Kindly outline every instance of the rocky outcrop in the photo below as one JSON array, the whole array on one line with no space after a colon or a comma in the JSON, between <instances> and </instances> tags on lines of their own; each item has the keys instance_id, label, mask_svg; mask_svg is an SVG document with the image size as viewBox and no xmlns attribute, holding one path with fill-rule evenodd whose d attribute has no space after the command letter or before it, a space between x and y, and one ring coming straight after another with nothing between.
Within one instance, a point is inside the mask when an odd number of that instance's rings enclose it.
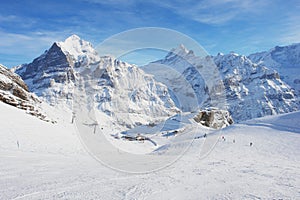
<instances>
[{"instance_id":1,"label":"rocky outcrop","mask_svg":"<svg viewBox=\"0 0 300 200\"><path fill-rule=\"evenodd\" d=\"M211 109L209 110L204 110L199 112L194 118L194 120L204 126L210 127L216 129L224 128L225 127L230 125L234 123L233 120L228 111L215 109Z\"/></svg>"},{"instance_id":2,"label":"rocky outcrop","mask_svg":"<svg viewBox=\"0 0 300 200\"><path fill-rule=\"evenodd\" d=\"M40 103L41 103L37 96L33 94L29 92L28 93L28 88L21 78L21 77L7 69L4 65L0 65L0 101L2 102L18 108L21 109L26 110L27 113L37 117L42 120L46 121L50 121L41 111L36 105Z\"/></svg>"}]
</instances>

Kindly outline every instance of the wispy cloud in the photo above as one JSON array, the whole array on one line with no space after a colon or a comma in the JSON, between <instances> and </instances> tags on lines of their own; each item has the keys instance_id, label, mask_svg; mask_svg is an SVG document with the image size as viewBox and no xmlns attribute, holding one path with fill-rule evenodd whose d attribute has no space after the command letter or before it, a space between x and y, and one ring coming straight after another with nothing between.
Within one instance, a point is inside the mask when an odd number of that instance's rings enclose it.
<instances>
[{"instance_id":1,"label":"wispy cloud","mask_svg":"<svg viewBox=\"0 0 300 200\"><path fill-rule=\"evenodd\" d=\"M242 0L244 1L236 0L213 0L191 1L174 1L160 1L159 4L161 6L169 9L181 16L187 18L203 23L208 24L222 24L232 20L236 18L241 17L246 14L254 14L263 10L263 8L267 5L267 1L257 0L256 1L252 0Z\"/></svg>"},{"instance_id":2,"label":"wispy cloud","mask_svg":"<svg viewBox=\"0 0 300 200\"><path fill-rule=\"evenodd\" d=\"M295 15L289 14L289 16L283 20L283 26L280 32L281 33L280 38L280 42L284 44L299 43L300 41L300 15Z\"/></svg>"},{"instance_id":3,"label":"wispy cloud","mask_svg":"<svg viewBox=\"0 0 300 200\"><path fill-rule=\"evenodd\" d=\"M174 13L182 17L186 18L203 23L208 24L222 24L227 22L237 17L240 17L245 14L253 14L261 12L265 7L269 1L261 0L205 0L188 0L184 1L180 0L166 0L162 1L156 1L152 2L153 5L158 6L162 8L170 10ZM128 10L133 7L146 2L142 0L109 0L105 1L99 0L82 0L90 3L102 4L101 5L113 6L117 8L128 8Z\"/></svg>"},{"instance_id":4,"label":"wispy cloud","mask_svg":"<svg viewBox=\"0 0 300 200\"><path fill-rule=\"evenodd\" d=\"M0 21L1 23L6 22L14 22L19 18L15 15L9 15L5 16L0 14Z\"/></svg>"},{"instance_id":5,"label":"wispy cloud","mask_svg":"<svg viewBox=\"0 0 300 200\"><path fill-rule=\"evenodd\" d=\"M21 28L28 29L32 28L34 25L38 23L38 20L35 18L27 17L23 16L11 15L4 15L0 13L0 22L2 26L4 25L9 27L13 27L13 26L18 28L21 29Z\"/></svg>"},{"instance_id":6,"label":"wispy cloud","mask_svg":"<svg viewBox=\"0 0 300 200\"><path fill-rule=\"evenodd\" d=\"M84 0L82 1L93 3L99 4L114 5L120 5L118 6L123 5L121 6L128 5L126 6L131 5L132 5L138 2L139 1L141 0L104 0L106 1L100 0Z\"/></svg>"}]
</instances>

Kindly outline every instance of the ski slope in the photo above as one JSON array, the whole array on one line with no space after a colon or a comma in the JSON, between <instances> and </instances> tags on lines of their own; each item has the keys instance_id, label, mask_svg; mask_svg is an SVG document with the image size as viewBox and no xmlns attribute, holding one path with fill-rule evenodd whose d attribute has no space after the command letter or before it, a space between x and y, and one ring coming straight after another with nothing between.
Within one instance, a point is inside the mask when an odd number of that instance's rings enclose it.
<instances>
[{"instance_id":1,"label":"ski slope","mask_svg":"<svg viewBox=\"0 0 300 200\"><path fill-rule=\"evenodd\" d=\"M207 139L217 136L218 140L211 152L205 157L200 156L201 149L206 139L202 137L195 139L187 152L176 162L172 165L159 171L146 174L130 174L116 171L102 165L87 154L81 144L74 125L70 123L71 115L67 112L53 113L53 116L61 116L56 118L57 124L47 123L27 114L22 110L0 103L0 199L110 199L247 199L300 199L300 112L261 118L234 125L208 134ZM182 148L185 141L171 145L167 148ZM225 136L225 141L220 137ZM50 107L47 113L51 113Z\"/></svg>"}]
</instances>

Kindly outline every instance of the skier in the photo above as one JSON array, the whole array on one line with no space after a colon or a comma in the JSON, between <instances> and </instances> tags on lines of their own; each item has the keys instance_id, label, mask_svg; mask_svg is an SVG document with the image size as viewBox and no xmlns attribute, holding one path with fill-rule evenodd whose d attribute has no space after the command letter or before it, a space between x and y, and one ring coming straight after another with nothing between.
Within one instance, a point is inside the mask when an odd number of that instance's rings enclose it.
<instances>
[{"instance_id":1,"label":"skier","mask_svg":"<svg viewBox=\"0 0 300 200\"><path fill-rule=\"evenodd\" d=\"M222 140L225 141L225 137L223 136L222 135Z\"/></svg>"},{"instance_id":2,"label":"skier","mask_svg":"<svg viewBox=\"0 0 300 200\"><path fill-rule=\"evenodd\" d=\"M233 143L235 143L235 139L233 139Z\"/></svg>"},{"instance_id":3,"label":"skier","mask_svg":"<svg viewBox=\"0 0 300 200\"><path fill-rule=\"evenodd\" d=\"M252 141L251 143L250 141L250 148L253 144Z\"/></svg>"},{"instance_id":4,"label":"skier","mask_svg":"<svg viewBox=\"0 0 300 200\"><path fill-rule=\"evenodd\" d=\"M206 136L206 132L203 136L205 139L207 135Z\"/></svg>"},{"instance_id":5,"label":"skier","mask_svg":"<svg viewBox=\"0 0 300 200\"><path fill-rule=\"evenodd\" d=\"M75 117L76 117L76 113L74 111L72 114L72 118L71 122L73 125L74 121Z\"/></svg>"}]
</instances>

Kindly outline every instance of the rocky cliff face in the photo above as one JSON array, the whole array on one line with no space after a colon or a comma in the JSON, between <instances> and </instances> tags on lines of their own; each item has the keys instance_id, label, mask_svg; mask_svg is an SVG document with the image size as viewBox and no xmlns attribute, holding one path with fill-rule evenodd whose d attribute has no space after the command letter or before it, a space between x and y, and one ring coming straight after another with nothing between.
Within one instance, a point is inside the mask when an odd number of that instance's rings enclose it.
<instances>
[{"instance_id":1,"label":"rocky cliff face","mask_svg":"<svg viewBox=\"0 0 300 200\"><path fill-rule=\"evenodd\" d=\"M68 90L69 86L73 84L75 80L76 75L73 67L74 63L70 57L63 52L57 43L54 43L49 50L48 50L38 58L34 59L32 63L28 64L24 64L13 69L16 73L20 75L28 86L30 91L45 99L47 101L52 104L56 102L60 99L70 99L72 95Z\"/></svg>"},{"instance_id":2,"label":"rocky cliff face","mask_svg":"<svg viewBox=\"0 0 300 200\"><path fill-rule=\"evenodd\" d=\"M63 52L56 42L54 43L49 50L39 57L33 60L33 62L29 64L25 64L20 66L15 69L15 72L21 76L25 81L28 85L30 90L35 92L38 96L42 95L43 89L51 86L51 82L54 81L58 83L63 83L73 81L75 80L75 77L73 67L74 64L70 58L66 55Z\"/></svg>"}]
</instances>

